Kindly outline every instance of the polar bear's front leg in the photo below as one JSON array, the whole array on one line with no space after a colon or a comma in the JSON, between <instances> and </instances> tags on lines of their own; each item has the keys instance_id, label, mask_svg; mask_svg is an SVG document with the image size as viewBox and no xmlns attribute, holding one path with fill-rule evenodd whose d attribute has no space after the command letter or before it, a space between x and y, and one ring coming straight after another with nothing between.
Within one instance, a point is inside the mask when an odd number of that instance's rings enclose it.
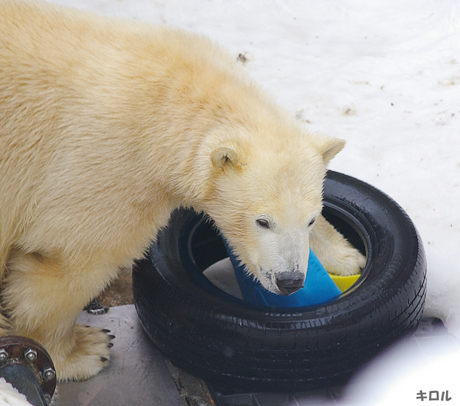
<instances>
[{"instance_id":1,"label":"polar bear's front leg","mask_svg":"<svg viewBox=\"0 0 460 406\"><path fill-rule=\"evenodd\" d=\"M95 269L75 269L55 254L46 256L38 253L26 253L20 250L13 250L7 266L7 274L2 291L5 310L10 318L13 333L31 338L43 345L50 355L55 365L58 379L62 381L69 380L85 380L95 375L109 364L111 341L114 337L107 334L107 330L75 324L79 314L90 298L97 295L117 272L99 272Z\"/></svg>"},{"instance_id":2,"label":"polar bear's front leg","mask_svg":"<svg viewBox=\"0 0 460 406\"><path fill-rule=\"evenodd\" d=\"M349 275L360 274L366 263L366 258L355 248L329 223L325 220L323 216L320 216L317 221L310 235L310 246L313 251L327 271L331 273L344 276Z\"/></svg>"}]
</instances>

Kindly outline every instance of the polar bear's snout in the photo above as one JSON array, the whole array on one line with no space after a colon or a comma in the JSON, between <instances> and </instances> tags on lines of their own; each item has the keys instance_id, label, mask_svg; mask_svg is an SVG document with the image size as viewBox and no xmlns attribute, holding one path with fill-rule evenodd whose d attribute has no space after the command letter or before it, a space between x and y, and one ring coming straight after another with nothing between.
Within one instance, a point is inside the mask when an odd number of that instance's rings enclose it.
<instances>
[{"instance_id":1,"label":"polar bear's snout","mask_svg":"<svg viewBox=\"0 0 460 406\"><path fill-rule=\"evenodd\" d=\"M304 287L305 275L300 272L296 271L287 271L289 272L284 272L276 276L276 284L280 291L284 295L289 295L296 292L300 289Z\"/></svg>"},{"instance_id":2,"label":"polar bear's snout","mask_svg":"<svg viewBox=\"0 0 460 406\"><path fill-rule=\"evenodd\" d=\"M272 229L259 234L256 239L256 243L248 247L242 247L247 250L249 261L244 261L247 271L252 274L261 284L265 289L275 294L282 295L289 295L294 293L304 287L307 272L310 248L309 247L309 234L310 228L301 226L299 227L288 227L283 225L279 220ZM300 220L296 223L302 223Z\"/></svg>"}]
</instances>

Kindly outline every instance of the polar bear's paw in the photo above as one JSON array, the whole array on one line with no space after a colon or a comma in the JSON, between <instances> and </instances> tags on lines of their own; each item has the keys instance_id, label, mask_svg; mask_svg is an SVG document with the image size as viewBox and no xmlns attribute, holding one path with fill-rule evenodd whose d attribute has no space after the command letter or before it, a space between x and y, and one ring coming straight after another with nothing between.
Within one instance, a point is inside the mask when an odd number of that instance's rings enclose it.
<instances>
[{"instance_id":1,"label":"polar bear's paw","mask_svg":"<svg viewBox=\"0 0 460 406\"><path fill-rule=\"evenodd\" d=\"M57 376L60 381L81 381L89 379L98 373L110 364L110 348L114 345L110 342L114 337L109 331L94 327L85 326L77 324L74 331L75 335L74 345L70 348L64 343L57 345L55 349L50 348L49 352L56 368Z\"/></svg>"},{"instance_id":2,"label":"polar bear's paw","mask_svg":"<svg viewBox=\"0 0 460 406\"><path fill-rule=\"evenodd\" d=\"M366 263L366 258L357 249L350 245L346 245L344 246L336 246L333 254L328 256L323 263L328 272L337 275L344 276L360 274Z\"/></svg>"},{"instance_id":3,"label":"polar bear's paw","mask_svg":"<svg viewBox=\"0 0 460 406\"><path fill-rule=\"evenodd\" d=\"M313 251L328 272L337 275L344 276L360 274L366 263L366 257L357 249L350 244L346 238L341 234L320 215L311 235L310 244Z\"/></svg>"}]
</instances>

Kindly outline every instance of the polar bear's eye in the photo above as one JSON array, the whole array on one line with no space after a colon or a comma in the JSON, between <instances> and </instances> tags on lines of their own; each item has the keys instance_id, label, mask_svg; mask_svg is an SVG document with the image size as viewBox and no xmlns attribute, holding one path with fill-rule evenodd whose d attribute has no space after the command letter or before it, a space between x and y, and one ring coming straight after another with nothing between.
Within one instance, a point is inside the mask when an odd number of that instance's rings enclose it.
<instances>
[{"instance_id":1,"label":"polar bear's eye","mask_svg":"<svg viewBox=\"0 0 460 406\"><path fill-rule=\"evenodd\" d=\"M269 229L270 229L270 224L268 220L264 219L258 219L257 218L256 223L260 228Z\"/></svg>"},{"instance_id":2,"label":"polar bear's eye","mask_svg":"<svg viewBox=\"0 0 460 406\"><path fill-rule=\"evenodd\" d=\"M313 218L308 225L308 227L314 226L312 225L316 222L316 218Z\"/></svg>"}]
</instances>

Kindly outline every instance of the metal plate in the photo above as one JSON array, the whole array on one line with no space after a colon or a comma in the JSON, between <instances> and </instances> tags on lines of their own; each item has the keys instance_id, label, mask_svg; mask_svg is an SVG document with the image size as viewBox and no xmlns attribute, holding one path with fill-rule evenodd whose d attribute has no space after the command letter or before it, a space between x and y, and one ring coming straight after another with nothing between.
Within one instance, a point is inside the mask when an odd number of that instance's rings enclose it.
<instances>
[{"instance_id":1,"label":"metal plate","mask_svg":"<svg viewBox=\"0 0 460 406\"><path fill-rule=\"evenodd\" d=\"M91 315L85 312L80 315L78 322L84 324L109 329L116 338L112 341L114 345L111 351L112 356L111 365L99 374L85 382L76 382L58 383L56 406L90 406L127 405L184 406L183 402L167 367L164 358L157 348L151 343L139 324L137 314L133 305L112 307L107 314L99 315Z\"/></svg>"}]
</instances>

